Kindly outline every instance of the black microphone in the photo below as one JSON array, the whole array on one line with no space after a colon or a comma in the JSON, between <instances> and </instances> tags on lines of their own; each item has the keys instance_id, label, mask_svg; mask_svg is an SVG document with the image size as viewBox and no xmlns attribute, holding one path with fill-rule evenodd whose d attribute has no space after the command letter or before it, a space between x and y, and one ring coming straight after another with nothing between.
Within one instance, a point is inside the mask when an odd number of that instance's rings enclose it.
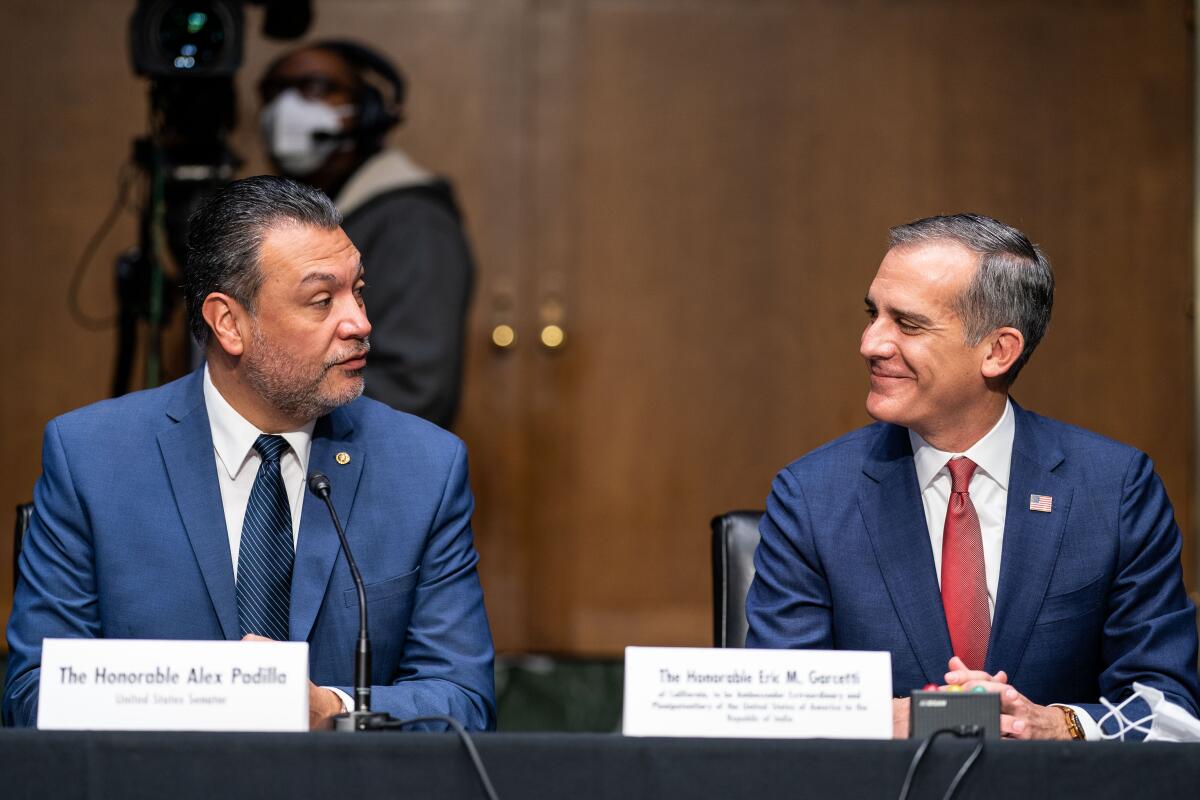
<instances>
[{"instance_id":1,"label":"black microphone","mask_svg":"<svg viewBox=\"0 0 1200 800\"><path fill-rule=\"evenodd\" d=\"M316 131L311 134L312 140L316 142L335 141L344 141L357 139L369 134L386 131L390 126L387 122L373 125L357 125L349 129L341 131Z\"/></svg>"},{"instance_id":2,"label":"black microphone","mask_svg":"<svg viewBox=\"0 0 1200 800\"><path fill-rule=\"evenodd\" d=\"M329 511L357 591L359 610L359 632L354 658L354 685L355 711L337 715L333 718L335 731L362 731L382 728L392 721L391 715L384 712L370 712L371 687L371 651L367 621L367 606L363 579L350 550L345 534L330 497L331 484L327 476L316 470L309 475L308 484L310 491L324 501Z\"/></svg>"},{"instance_id":3,"label":"black microphone","mask_svg":"<svg viewBox=\"0 0 1200 800\"><path fill-rule=\"evenodd\" d=\"M341 141L353 139L358 137L362 131L356 127L348 130L332 132L326 131L316 131L311 134L311 139L316 142L333 141Z\"/></svg>"}]
</instances>

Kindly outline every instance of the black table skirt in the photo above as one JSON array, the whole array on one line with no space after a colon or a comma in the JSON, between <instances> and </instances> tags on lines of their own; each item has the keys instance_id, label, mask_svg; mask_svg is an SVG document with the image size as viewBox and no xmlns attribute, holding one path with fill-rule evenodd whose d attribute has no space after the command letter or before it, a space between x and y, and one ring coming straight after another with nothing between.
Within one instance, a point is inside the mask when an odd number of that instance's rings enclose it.
<instances>
[{"instance_id":1,"label":"black table skirt","mask_svg":"<svg viewBox=\"0 0 1200 800\"><path fill-rule=\"evenodd\" d=\"M77 733L0 730L0 798L110 798L229 799L378 797L473 798L484 797L465 750L455 735L418 733L332 734ZM501 799L635 800L639 798L895 798L918 743L815 740L790 741L626 738L615 735L567 734L479 734L474 739ZM1200 745L1151 744L989 742L956 796L963 798L1174 798L1200 797ZM943 738L936 741L920 770L911 798L939 798L974 743Z\"/></svg>"}]
</instances>

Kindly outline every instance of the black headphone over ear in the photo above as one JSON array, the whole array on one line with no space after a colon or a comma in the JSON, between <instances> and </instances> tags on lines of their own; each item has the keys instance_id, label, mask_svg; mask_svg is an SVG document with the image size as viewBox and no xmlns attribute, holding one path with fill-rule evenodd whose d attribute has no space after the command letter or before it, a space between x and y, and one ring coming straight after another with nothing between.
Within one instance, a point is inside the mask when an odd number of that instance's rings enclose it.
<instances>
[{"instance_id":1,"label":"black headphone over ear","mask_svg":"<svg viewBox=\"0 0 1200 800\"><path fill-rule=\"evenodd\" d=\"M402 73L389 59L364 45L348 40L331 39L314 42L311 47L327 50L340 56L357 72L371 72L382 78L392 87L393 95L391 103L387 103L378 88L360 76L360 82L355 133L360 139L370 143L376 142L389 130L403 120L402 110L406 95L406 81Z\"/></svg>"}]
</instances>

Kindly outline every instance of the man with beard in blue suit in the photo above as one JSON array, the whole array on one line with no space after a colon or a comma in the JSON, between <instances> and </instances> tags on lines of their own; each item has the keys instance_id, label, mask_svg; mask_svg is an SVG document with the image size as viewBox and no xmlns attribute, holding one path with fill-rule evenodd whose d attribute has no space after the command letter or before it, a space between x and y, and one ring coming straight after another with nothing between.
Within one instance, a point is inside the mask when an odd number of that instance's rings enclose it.
<instances>
[{"instance_id":1,"label":"man with beard in blue suit","mask_svg":"<svg viewBox=\"0 0 1200 800\"><path fill-rule=\"evenodd\" d=\"M1200 707L1195 610L1184 590L1180 560L1181 537L1161 481L1143 452L1024 410L1009 397L1010 386L1047 329L1055 285L1048 260L1020 231L985 216L962 214L929 218L891 229L890 247L865 298L868 321L859 346L870 376L867 410L878 422L819 448L781 471L773 484L755 558L756 576L747 598L748 646L890 651L895 692L902 695L929 683L984 688L1001 694L1001 735L1024 739L1100 738L1105 699L1117 703L1132 693L1134 681L1157 689L1194 715ZM909 699L893 700L894 732L907 735ZM1139 697L1124 712L1130 720L1143 716L1148 707Z\"/></svg>"},{"instance_id":2,"label":"man with beard in blue suit","mask_svg":"<svg viewBox=\"0 0 1200 800\"><path fill-rule=\"evenodd\" d=\"M89 406L48 424L33 517L25 540L8 636L10 655L2 711L7 725L35 725L42 640L48 637L203 639L269 638L310 643L310 725L325 728L332 716L349 709L358 612L355 588L330 519L320 500L305 490L306 474L324 471L365 581L374 651L371 677L374 708L402 718L445 714L476 730L494 727L493 649L478 578L470 522L473 505L462 442L433 425L360 396L371 328L363 307L364 266L326 195L286 179L260 176L233 183L204 204L191 221L185 289L191 332L206 349L207 366L164 387Z\"/></svg>"}]
</instances>

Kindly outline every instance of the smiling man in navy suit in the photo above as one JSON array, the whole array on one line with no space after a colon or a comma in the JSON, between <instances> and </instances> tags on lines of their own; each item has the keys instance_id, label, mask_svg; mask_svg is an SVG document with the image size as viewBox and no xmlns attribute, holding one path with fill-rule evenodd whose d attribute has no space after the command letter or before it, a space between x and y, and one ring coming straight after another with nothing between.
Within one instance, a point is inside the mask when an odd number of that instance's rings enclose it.
<instances>
[{"instance_id":1,"label":"smiling man in navy suit","mask_svg":"<svg viewBox=\"0 0 1200 800\"><path fill-rule=\"evenodd\" d=\"M964 214L929 218L891 229L890 246L866 295L867 324L859 346L870 376L867 410L878 422L821 447L779 472L769 498L747 604L748 647L886 650L892 655L895 734L907 735L908 691L932 682L1000 692L1003 736L1026 739L1100 738L1105 698L1115 703L1130 695L1134 681L1154 687L1195 715L1200 706L1195 610L1184 590L1180 560L1181 537L1163 487L1146 455L1092 433L1027 412L1009 397L1010 386L1047 329L1055 288L1050 263L1020 231L988 217ZM1124 714L1137 720L1148 708L1139 698Z\"/></svg>"},{"instance_id":2,"label":"smiling man in navy suit","mask_svg":"<svg viewBox=\"0 0 1200 800\"><path fill-rule=\"evenodd\" d=\"M210 199L192 218L185 286L191 332L205 348L207 366L164 387L89 406L48 424L33 517L24 544L8 637L10 652L3 702L7 725L35 725L42 640L47 637L206 639L272 638L310 643L310 725L325 728L331 716L349 710L358 598L330 518L320 499L305 491L306 475L317 470L331 478L332 498L365 581L370 613L373 708L403 718L445 714L476 730L494 727L493 649L478 578L470 522L473 507L463 443L438 427L360 396L371 328L363 309L364 266L326 195L283 178L259 177L235 182Z\"/></svg>"}]
</instances>

